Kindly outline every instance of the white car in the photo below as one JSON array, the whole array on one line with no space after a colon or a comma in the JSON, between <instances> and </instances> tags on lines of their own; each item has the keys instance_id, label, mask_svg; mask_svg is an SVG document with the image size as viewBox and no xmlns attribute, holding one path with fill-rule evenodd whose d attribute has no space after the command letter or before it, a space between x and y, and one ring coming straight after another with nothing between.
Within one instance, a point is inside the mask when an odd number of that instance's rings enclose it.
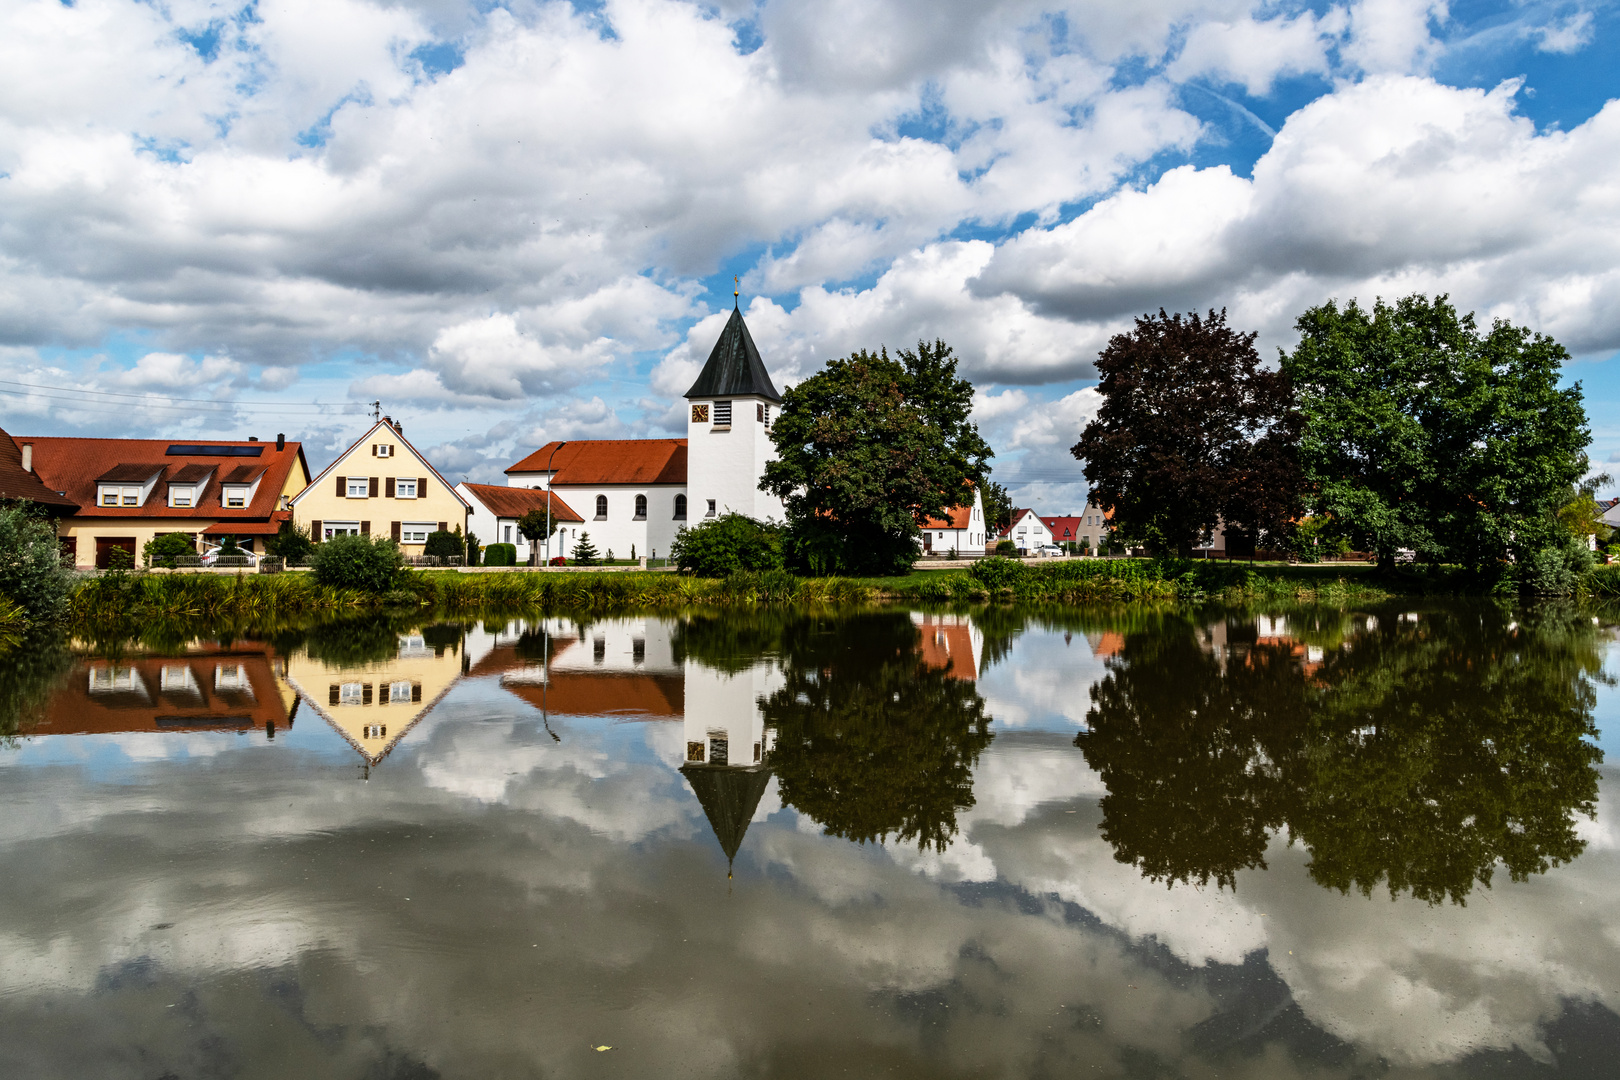
<instances>
[{"instance_id":1,"label":"white car","mask_svg":"<svg viewBox=\"0 0 1620 1080\"><path fill-rule=\"evenodd\" d=\"M1064 554L1061 548L1052 544L1045 544L1037 547L1034 552L1037 557L1060 557Z\"/></svg>"},{"instance_id":2,"label":"white car","mask_svg":"<svg viewBox=\"0 0 1620 1080\"><path fill-rule=\"evenodd\" d=\"M214 545L205 549L201 557L201 566L213 566L217 564L220 557L221 545ZM256 567L258 563L258 557L253 551L241 550L240 555L246 558L245 566ZM226 565L243 565L233 560Z\"/></svg>"}]
</instances>

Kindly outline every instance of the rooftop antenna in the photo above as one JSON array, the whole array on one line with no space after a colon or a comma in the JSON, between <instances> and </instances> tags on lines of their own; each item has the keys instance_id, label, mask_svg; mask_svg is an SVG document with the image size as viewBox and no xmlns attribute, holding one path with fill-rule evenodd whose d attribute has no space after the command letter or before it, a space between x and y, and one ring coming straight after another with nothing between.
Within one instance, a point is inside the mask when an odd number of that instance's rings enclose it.
<instances>
[{"instance_id":1,"label":"rooftop antenna","mask_svg":"<svg viewBox=\"0 0 1620 1080\"><path fill-rule=\"evenodd\" d=\"M740 277L734 275L734 309L740 309Z\"/></svg>"},{"instance_id":2,"label":"rooftop antenna","mask_svg":"<svg viewBox=\"0 0 1620 1080\"><path fill-rule=\"evenodd\" d=\"M374 422L380 421L380 401L371 402Z\"/></svg>"}]
</instances>

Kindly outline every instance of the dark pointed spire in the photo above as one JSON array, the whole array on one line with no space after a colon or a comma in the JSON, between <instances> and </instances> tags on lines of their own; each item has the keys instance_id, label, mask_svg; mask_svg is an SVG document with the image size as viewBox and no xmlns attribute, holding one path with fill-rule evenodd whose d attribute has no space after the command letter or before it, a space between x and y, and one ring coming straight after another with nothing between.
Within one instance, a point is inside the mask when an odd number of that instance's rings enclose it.
<instances>
[{"instance_id":1,"label":"dark pointed spire","mask_svg":"<svg viewBox=\"0 0 1620 1080\"><path fill-rule=\"evenodd\" d=\"M680 769L694 791L730 864L742 843L754 812L768 784L770 771L761 767L735 767L687 764Z\"/></svg>"},{"instance_id":2,"label":"dark pointed spire","mask_svg":"<svg viewBox=\"0 0 1620 1080\"><path fill-rule=\"evenodd\" d=\"M686 394L685 398L703 398L755 396L779 403L782 399L773 384L738 307L734 310L698 378Z\"/></svg>"}]
</instances>

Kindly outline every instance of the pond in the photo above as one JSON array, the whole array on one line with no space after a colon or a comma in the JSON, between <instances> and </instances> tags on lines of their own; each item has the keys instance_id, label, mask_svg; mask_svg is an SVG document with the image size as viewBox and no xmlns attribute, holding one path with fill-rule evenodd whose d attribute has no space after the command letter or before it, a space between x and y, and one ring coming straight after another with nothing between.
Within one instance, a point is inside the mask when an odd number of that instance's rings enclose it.
<instances>
[{"instance_id":1,"label":"pond","mask_svg":"<svg viewBox=\"0 0 1620 1080\"><path fill-rule=\"evenodd\" d=\"M1187 608L773 611L634 618L506 617L425 624L388 618L12 655L0 699L14 732L0 746L0 1076L85 1078L924 1077L1612 1077L1620 1046L1620 778L1603 754L1620 748L1620 644L1607 611L1410 601L1351 610Z\"/></svg>"}]
</instances>

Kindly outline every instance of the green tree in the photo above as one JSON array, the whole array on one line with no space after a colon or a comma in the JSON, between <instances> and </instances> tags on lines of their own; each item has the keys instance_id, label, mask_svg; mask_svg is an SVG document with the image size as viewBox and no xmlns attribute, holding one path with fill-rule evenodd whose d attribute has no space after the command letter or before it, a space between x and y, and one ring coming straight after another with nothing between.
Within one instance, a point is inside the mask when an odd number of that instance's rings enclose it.
<instances>
[{"instance_id":1,"label":"green tree","mask_svg":"<svg viewBox=\"0 0 1620 1080\"><path fill-rule=\"evenodd\" d=\"M1013 507L1010 496L1004 486L992 480L986 479L983 486L982 499L988 534L992 536L1010 526Z\"/></svg>"},{"instance_id":2,"label":"green tree","mask_svg":"<svg viewBox=\"0 0 1620 1080\"><path fill-rule=\"evenodd\" d=\"M1138 317L1134 331L1114 336L1097 361L1103 405L1070 452L1084 463L1093 503L1113 513L1111 528L1121 538L1185 556L1208 539L1219 522L1256 540L1262 534L1279 533L1297 512L1300 477L1296 453L1300 422L1287 376L1260 368L1253 335L1228 328L1225 311L1171 316L1161 309L1158 315Z\"/></svg>"},{"instance_id":3,"label":"green tree","mask_svg":"<svg viewBox=\"0 0 1620 1080\"><path fill-rule=\"evenodd\" d=\"M516 522L519 533L530 543L530 565L538 565L540 554L539 546L556 531L556 521L546 510L534 509L524 513Z\"/></svg>"},{"instance_id":4,"label":"green tree","mask_svg":"<svg viewBox=\"0 0 1620 1080\"><path fill-rule=\"evenodd\" d=\"M466 549L458 527L457 531L437 530L427 536L423 550L424 556L442 558L463 557Z\"/></svg>"},{"instance_id":5,"label":"green tree","mask_svg":"<svg viewBox=\"0 0 1620 1080\"><path fill-rule=\"evenodd\" d=\"M972 769L993 737L984 705L973 682L922 664L918 651L920 633L903 612L839 618L803 618L782 631L785 684L761 703L763 717L777 738L769 761L778 778L782 800L821 824L827 833L862 843L895 838L942 850L957 832L956 814L973 806Z\"/></svg>"},{"instance_id":6,"label":"green tree","mask_svg":"<svg viewBox=\"0 0 1620 1080\"><path fill-rule=\"evenodd\" d=\"M906 573L918 551L921 522L963 502L968 484L982 483L991 450L970 420L972 384L956 377L957 362L949 346L938 340L897 354L860 352L830 362L825 369L787 391L771 434L778 457L766 466L760 487L784 500L798 563L857 573Z\"/></svg>"},{"instance_id":7,"label":"green tree","mask_svg":"<svg viewBox=\"0 0 1620 1080\"><path fill-rule=\"evenodd\" d=\"M779 526L757 521L741 514L728 513L678 531L670 550L670 556L682 570L691 572L701 577L720 578L742 571L765 571L782 569L784 565L782 530Z\"/></svg>"},{"instance_id":8,"label":"green tree","mask_svg":"<svg viewBox=\"0 0 1620 1080\"><path fill-rule=\"evenodd\" d=\"M29 620L35 623L53 621L65 611L71 580L71 568L63 566L54 521L28 503L0 506L0 595L11 599L25 611Z\"/></svg>"},{"instance_id":9,"label":"green tree","mask_svg":"<svg viewBox=\"0 0 1620 1080\"><path fill-rule=\"evenodd\" d=\"M187 535L180 533L167 533L155 537L143 546L143 560L148 567L177 568L180 559L197 556L196 543Z\"/></svg>"},{"instance_id":10,"label":"green tree","mask_svg":"<svg viewBox=\"0 0 1620 1080\"><path fill-rule=\"evenodd\" d=\"M599 552L590 539L588 532L582 531L575 544L573 551L573 559L577 564L587 566L595 564L599 557Z\"/></svg>"},{"instance_id":11,"label":"green tree","mask_svg":"<svg viewBox=\"0 0 1620 1080\"><path fill-rule=\"evenodd\" d=\"M333 537L318 545L311 560L314 578L317 584L332 587L353 589L375 594L387 593L398 584L405 573L402 554L397 543L386 537L345 535Z\"/></svg>"},{"instance_id":12,"label":"green tree","mask_svg":"<svg viewBox=\"0 0 1620 1080\"><path fill-rule=\"evenodd\" d=\"M307 563L316 545L307 531L294 524L291 520L283 521L276 535L270 538L265 545L267 553L282 558L288 566L301 565Z\"/></svg>"},{"instance_id":13,"label":"green tree","mask_svg":"<svg viewBox=\"0 0 1620 1080\"><path fill-rule=\"evenodd\" d=\"M1566 351L1551 339L1498 319L1487 333L1478 330L1472 314L1460 317L1446 297L1411 295L1389 305L1379 299L1370 312L1353 301L1341 308L1333 301L1303 313L1296 325L1302 340L1281 365L1296 387L1307 424L1299 450L1313 509L1332 516L1361 550L1377 550L1381 566L1392 569L1397 549L1411 549L1427 560L1456 562L1475 569L1496 568L1511 556L1527 584L1556 572L1574 557L1556 515L1587 468L1585 449L1590 440L1579 384L1564 390L1557 386Z\"/></svg>"}]
</instances>

